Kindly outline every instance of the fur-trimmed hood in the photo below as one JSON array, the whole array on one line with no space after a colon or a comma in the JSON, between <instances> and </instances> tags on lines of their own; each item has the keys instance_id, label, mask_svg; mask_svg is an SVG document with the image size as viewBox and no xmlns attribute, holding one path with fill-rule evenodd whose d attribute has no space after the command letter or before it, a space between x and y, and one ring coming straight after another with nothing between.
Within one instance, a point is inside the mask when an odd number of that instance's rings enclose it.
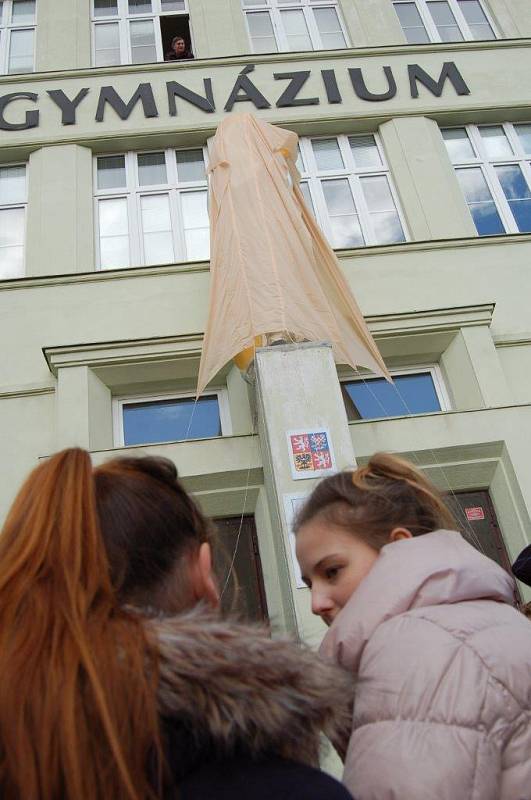
<instances>
[{"instance_id":1,"label":"fur-trimmed hood","mask_svg":"<svg viewBox=\"0 0 531 800\"><path fill-rule=\"evenodd\" d=\"M306 647L289 641L271 639L265 627L226 620L205 609L198 608L177 617L150 620L147 624L149 632L157 637L160 653L159 701L161 717L170 722L172 729L179 730L186 745L182 750L183 759L196 761L206 747L209 757L220 758L242 752L253 757L276 755L309 764L317 763L322 732L341 749L349 734L354 682L348 673L321 660L317 654ZM188 765L184 763L179 766L185 772ZM190 754L190 738L195 746Z\"/></svg>"}]
</instances>

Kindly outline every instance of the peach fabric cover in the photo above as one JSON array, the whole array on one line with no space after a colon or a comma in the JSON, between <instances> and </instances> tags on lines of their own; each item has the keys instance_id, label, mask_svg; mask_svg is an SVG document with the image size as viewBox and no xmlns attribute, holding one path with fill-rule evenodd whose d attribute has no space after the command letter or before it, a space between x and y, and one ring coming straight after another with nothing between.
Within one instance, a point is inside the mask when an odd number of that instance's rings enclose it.
<instances>
[{"instance_id":1,"label":"peach fabric cover","mask_svg":"<svg viewBox=\"0 0 531 800\"><path fill-rule=\"evenodd\" d=\"M299 178L295 165L298 137L294 133L258 120L249 114L236 113L220 124L211 146L209 167L210 183L209 207L211 238L211 282L209 308L198 381L198 396L221 368L246 347L253 346L256 336L281 330L310 341L330 341L336 362L365 367L378 374L388 376L384 363L340 268L337 258L318 227L312 214L306 207L298 184Z\"/></svg>"},{"instance_id":2,"label":"peach fabric cover","mask_svg":"<svg viewBox=\"0 0 531 800\"><path fill-rule=\"evenodd\" d=\"M384 547L370 572L341 611L323 640L320 652L353 672L358 678L352 733L345 762L344 783L357 800L531 800L531 622L512 606L514 580L495 563L478 552L456 532L440 530L408 541L399 541Z\"/></svg>"}]
</instances>

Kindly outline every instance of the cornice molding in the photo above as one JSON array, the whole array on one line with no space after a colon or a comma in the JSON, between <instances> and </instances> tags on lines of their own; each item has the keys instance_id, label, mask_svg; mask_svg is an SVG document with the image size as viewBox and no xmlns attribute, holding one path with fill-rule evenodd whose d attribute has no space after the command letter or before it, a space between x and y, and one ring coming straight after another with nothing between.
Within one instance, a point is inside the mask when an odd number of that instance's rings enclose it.
<instances>
[{"instance_id":1,"label":"cornice molding","mask_svg":"<svg viewBox=\"0 0 531 800\"><path fill-rule=\"evenodd\" d=\"M59 369L64 368L84 366L95 368L132 363L151 363L200 356L203 337L203 333L193 333L184 336L164 337L158 337L150 339L128 340L95 343L75 344L60 346L43 347L43 354L51 372L57 377Z\"/></svg>"},{"instance_id":2,"label":"cornice molding","mask_svg":"<svg viewBox=\"0 0 531 800\"><path fill-rule=\"evenodd\" d=\"M417 334L426 332L435 333L445 331L456 331L465 327L491 325L495 305L494 301L493 303L457 307L429 309L370 316L366 317L366 321L373 336L377 339L386 338L408 334Z\"/></svg>"},{"instance_id":3,"label":"cornice molding","mask_svg":"<svg viewBox=\"0 0 531 800\"><path fill-rule=\"evenodd\" d=\"M0 292L5 291L64 285L111 281L166 275L172 275L200 273L208 273L210 269L209 261L201 262L182 262L171 264L152 266L145 266L111 270L96 270L91 272L17 278L0 280ZM445 250L454 250L460 248L471 248L494 247L513 244L526 245L531 244L531 234L506 234L492 237L472 237L438 240L428 240L387 245L380 245L335 251L340 261L363 259L391 254Z\"/></svg>"},{"instance_id":4,"label":"cornice molding","mask_svg":"<svg viewBox=\"0 0 531 800\"><path fill-rule=\"evenodd\" d=\"M40 396L55 393L55 386L47 383L48 384L27 385L23 385L7 387L3 387L0 391L0 400L5 400L12 399L35 396Z\"/></svg>"}]
</instances>

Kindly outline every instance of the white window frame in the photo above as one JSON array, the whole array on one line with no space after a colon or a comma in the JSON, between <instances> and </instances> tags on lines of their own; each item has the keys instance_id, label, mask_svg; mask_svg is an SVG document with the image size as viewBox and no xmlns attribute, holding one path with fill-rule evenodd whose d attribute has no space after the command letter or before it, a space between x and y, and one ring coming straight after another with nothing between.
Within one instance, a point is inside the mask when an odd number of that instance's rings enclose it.
<instances>
[{"instance_id":1,"label":"white window frame","mask_svg":"<svg viewBox=\"0 0 531 800\"><path fill-rule=\"evenodd\" d=\"M347 27L343 18L341 8L338 0L296 0L278 5L277 0L262 0L254 6L244 6L241 0L244 14L247 32L252 51L254 51L252 38L248 20L248 15L259 12L268 12L276 41L278 52L290 52L288 38L285 33L281 15L281 11L292 10L298 10L303 12L311 43L314 51L323 50L322 39L313 13L313 9L331 7L335 9L341 30L345 40L345 47L336 49L345 49L351 46Z\"/></svg>"},{"instance_id":2,"label":"white window frame","mask_svg":"<svg viewBox=\"0 0 531 800\"><path fill-rule=\"evenodd\" d=\"M394 8L396 5L414 2L416 6L425 28L431 43L440 43L443 41L440 36L439 32L429 10L428 5L429 0L392 0ZM458 4L458 0L447 0L458 27L465 41L477 41L473 36L468 24ZM479 0L480 5L485 16L493 32L495 40L500 38L499 33L492 17L483 0ZM450 44L448 41L443 43Z\"/></svg>"},{"instance_id":3,"label":"white window frame","mask_svg":"<svg viewBox=\"0 0 531 800\"><path fill-rule=\"evenodd\" d=\"M184 16L188 18L191 51L195 52L194 47L192 28L189 10L188 0L185 0L185 9L180 11L162 11L161 0L152 0L152 12L143 14L129 14L128 0L117 0L118 13L114 15L94 15L94 0L90 0L91 5L92 33L92 64L96 67L96 36L95 29L100 24L117 23L119 31L120 65L132 64L132 51L129 30L130 22L153 20L154 26L157 61L152 63L164 62L164 54L160 24L155 24L163 17L169 17Z\"/></svg>"},{"instance_id":4,"label":"white window frame","mask_svg":"<svg viewBox=\"0 0 531 800\"><path fill-rule=\"evenodd\" d=\"M133 403L142 403L169 400L178 400L195 399L195 392L170 392L159 394L137 394L115 397L112 402L114 447L125 447L124 440L123 417L123 406ZM203 437L207 438L219 438L232 435L233 430L227 388L212 389L200 396L204 398L211 397L217 397L220 417L221 437ZM129 445L129 447L138 447L148 445L166 444L167 442L146 443L136 445ZM195 439L169 440L170 441L201 441L200 437Z\"/></svg>"},{"instance_id":5,"label":"white window frame","mask_svg":"<svg viewBox=\"0 0 531 800\"><path fill-rule=\"evenodd\" d=\"M172 228L172 239L176 263L187 261L184 227L180 203L180 195L199 191L208 193L208 182L206 176L204 181L179 182L175 153L179 151L202 150L206 170L208 163L208 150L203 146L185 148L171 148L98 154L94 157L93 170L95 231L96 235L96 262L98 270L115 269L125 269L137 266L146 266L145 260L141 208L141 196L165 195L169 196L170 213ZM107 199L125 199L127 204L130 264L126 267L101 267L99 216L99 201ZM140 186L138 178L138 167L137 156L151 153L165 153L168 184ZM98 189L98 158L125 156L126 186L110 189Z\"/></svg>"},{"instance_id":6,"label":"white window frame","mask_svg":"<svg viewBox=\"0 0 531 800\"><path fill-rule=\"evenodd\" d=\"M30 74L35 72L36 52L36 41L37 19L39 2L37 0L35 6L35 20L33 24L19 24L13 23L12 12L13 4L13 0L3 0L2 15L0 23L0 75L6 75L11 74L15 75L24 74ZM28 30L33 31L33 66L31 71L26 73L9 72L9 56L11 37L12 31L23 31Z\"/></svg>"},{"instance_id":7,"label":"white window frame","mask_svg":"<svg viewBox=\"0 0 531 800\"><path fill-rule=\"evenodd\" d=\"M301 183L307 183L316 218L327 238L332 244L332 231L321 181L328 179L344 178L348 180L358 215L362 232L366 244L357 246L375 246L380 244L376 239L367 205L360 181L360 177L386 176L406 242L410 239L408 229L381 142L377 133L342 135L335 136L301 137L299 141L299 147L304 169L300 171ZM356 138L356 136L373 136L378 150L382 166L370 169L356 167L349 143L349 138ZM320 140L337 139L345 167L341 170L318 170L311 142Z\"/></svg>"},{"instance_id":8,"label":"white window frame","mask_svg":"<svg viewBox=\"0 0 531 800\"><path fill-rule=\"evenodd\" d=\"M433 414L451 411L452 407L449 394L440 366L437 364L430 363L428 364L421 364L410 367L404 367L394 368L389 370L391 377L400 377L405 375L430 374L432 379L436 395L440 405L440 410L433 412L420 412L416 413L410 412L405 416L420 416L423 414ZM362 376L358 373L353 372L348 374L341 374L340 379L340 383L367 382L379 377L369 373ZM349 421L349 424L356 422L376 422L386 419L397 418L390 416L362 419Z\"/></svg>"},{"instance_id":9,"label":"white window frame","mask_svg":"<svg viewBox=\"0 0 531 800\"><path fill-rule=\"evenodd\" d=\"M480 167L507 234L520 232L496 173L495 167L507 165L518 165L522 170L525 180L531 190L531 154L526 155L514 126L520 123L490 123L482 125L474 125L442 126L440 130L466 129L475 157L457 162L451 162L455 171ZM480 133L482 127L502 127L515 154L511 157L490 160L485 149L483 140ZM523 122L520 124L529 124L529 122Z\"/></svg>"},{"instance_id":10,"label":"white window frame","mask_svg":"<svg viewBox=\"0 0 531 800\"><path fill-rule=\"evenodd\" d=\"M22 208L24 212L23 251L24 257L23 256L22 276L26 274L27 234L27 214L28 192L28 166L27 162L18 162L12 163L0 164L1 168L16 167L24 166L25 170L25 178L26 194L24 202L19 201L14 203L0 203L0 211L10 209L17 209ZM2 266L0 261L0 281L2 278Z\"/></svg>"}]
</instances>

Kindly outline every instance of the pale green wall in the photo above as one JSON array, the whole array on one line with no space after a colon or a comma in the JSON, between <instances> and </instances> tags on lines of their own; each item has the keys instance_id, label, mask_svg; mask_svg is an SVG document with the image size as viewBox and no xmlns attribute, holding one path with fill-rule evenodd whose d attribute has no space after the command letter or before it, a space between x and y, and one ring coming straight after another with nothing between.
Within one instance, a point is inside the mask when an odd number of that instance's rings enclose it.
<instances>
[{"instance_id":1,"label":"pale green wall","mask_svg":"<svg viewBox=\"0 0 531 800\"><path fill-rule=\"evenodd\" d=\"M250 52L250 46L239 0L189 0L190 18L196 58L215 58Z\"/></svg>"},{"instance_id":2,"label":"pale green wall","mask_svg":"<svg viewBox=\"0 0 531 800\"><path fill-rule=\"evenodd\" d=\"M73 145L44 147L32 153L29 160L29 183L26 237L26 274L30 276L93 271L95 262L92 186L92 172L93 160L92 151L87 148Z\"/></svg>"},{"instance_id":3,"label":"pale green wall","mask_svg":"<svg viewBox=\"0 0 531 800\"><path fill-rule=\"evenodd\" d=\"M91 53L90 0L43 0L37 1L37 11L36 70L44 72L49 71L91 67Z\"/></svg>"},{"instance_id":4,"label":"pale green wall","mask_svg":"<svg viewBox=\"0 0 531 800\"><path fill-rule=\"evenodd\" d=\"M531 336L517 344L506 345L497 347L498 354L511 394L517 402L526 403L531 402Z\"/></svg>"},{"instance_id":5,"label":"pale green wall","mask_svg":"<svg viewBox=\"0 0 531 800\"><path fill-rule=\"evenodd\" d=\"M379 130L405 215L412 240L437 239L476 235L476 230L451 164L438 126L433 120L422 117L395 118L380 126Z\"/></svg>"},{"instance_id":6,"label":"pale green wall","mask_svg":"<svg viewBox=\"0 0 531 800\"><path fill-rule=\"evenodd\" d=\"M440 362L455 410L449 413L354 424L350 429L355 452L361 459L380 448L409 453L440 480L442 473L455 489L489 487L512 556L530 539L531 479L526 441L531 440L531 324L529 308L531 237L522 235L478 240L436 124L529 120L530 41L407 46L389 0L340 0L354 49L341 52L251 57L239 0L189 0L197 62L178 66L166 64L91 70L88 0L41 0L38 19L37 64L40 70L67 70L63 73L0 77L0 94L23 90L38 92L41 127L22 132L0 132L0 162L29 160L29 198L27 222L27 279L0 282L0 335L6 354L0 373L0 436L4 477L0 485L0 518L4 513L25 473L44 455L71 443L95 449L97 462L112 455L112 396L129 391L193 390L208 301L208 264L174 265L101 273L94 272L92 153L202 145L226 114L222 109L240 71L248 63L257 64L250 76L273 106L257 115L308 136L379 130L413 242L340 253L343 271L391 364ZM215 516L255 512L270 614L278 629L292 628L306 590L298 590L294 599L285 579L290 568L276 533L275 508L267 502L260 450L246 384L234 367L218 376L218 385L227 385L234 435L225 439L135 448L134 453L164 453L175 460L188 488L196 493L206 512ZM41 349L140 340L155 341L163 337L194 341L185 356L147 353L112 363L112 347L105 363L96 356L66 363L51 373ZM152 83L160 115L146 121L138 107L125 122L107 109L104 123L93 120L100 87L113 84L126 100L141 82ZM456 62L472 93L458 98L448 85L440 99L422 89L418 100L410 97L406 65L418 63L434 76L449 59ZM217 111L208 115L180 100L177 118L168 116L164 82L174 79L202 94L204 77L212 77ZM453 326L433 319L413 330L393 328L393 314L419 318L430 310L454 310L495 304L493 316ZM531 36L528 0L489 0L489 6L505 37ZM286 82L273 80L273 72L313 71L301 96L319 96L320 104L276 110L275 103ZM383 103L362 101L354 96L347 68L360 67L372 91L385 89L382 67L391 65L398 84L398 97ZM84 86L91 91L78 109L78 125L64 125L46 90L61 87L71 98ZM344 103L328 105L319 71L335 68ZM20 100L5 112L9 121L19 121L32 104ZM255 110L247 103L237 105L235 111ZM384 336L379 321L391 320ZM314 639L321 632L309 623Z\"/></svg>"}]
</instances>

